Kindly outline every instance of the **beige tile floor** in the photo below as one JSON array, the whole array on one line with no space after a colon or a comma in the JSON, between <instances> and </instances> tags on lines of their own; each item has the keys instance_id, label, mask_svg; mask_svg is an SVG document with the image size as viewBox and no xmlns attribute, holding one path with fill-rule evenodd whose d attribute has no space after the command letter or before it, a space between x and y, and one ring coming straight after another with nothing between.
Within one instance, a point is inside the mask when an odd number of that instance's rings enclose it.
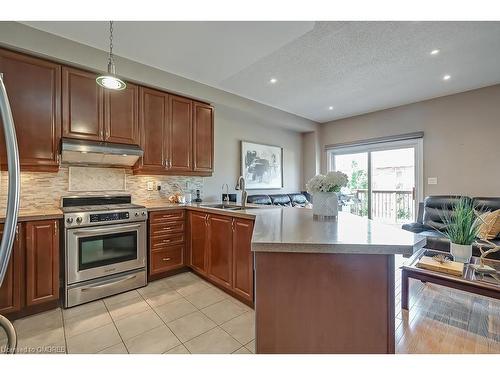
<instances>
[{"instance_id":1,"label":"beige tile floor","mask_svg":"<svg viewBox=\"0 0 500 375\"><path fill-rule=\"evenodd\" d=\"M18 333L18 352L23 353L43 352L48 353L164 353L168 354L193 353L254 353L254 311L245 305L191 273L184 273L169 278L153 282L143 288L68 309L57 309L15 321L14 324ZM0 337L0 345L5 344L5 339Z\"/></svg>"},{"instance_id":2,"label":"beige tile floor","mask_svg":"<svg viewBox=\"0 0 500 375\"><path fill-rule=\"evenodd\" d=\"M224 353L247 354L255 352L254 329L254 311L190 272L150 283L147 287L68 309L57 309L15 321L19 339L18 352L88 353L164 353L168 354L199 353ZM396 353L500 353L500 301L474 295L434 285L410 281L410 312L400 311L401 272L396 269ZM0 336L0 347L6 342Z\"/></svg>"}]
</instances>

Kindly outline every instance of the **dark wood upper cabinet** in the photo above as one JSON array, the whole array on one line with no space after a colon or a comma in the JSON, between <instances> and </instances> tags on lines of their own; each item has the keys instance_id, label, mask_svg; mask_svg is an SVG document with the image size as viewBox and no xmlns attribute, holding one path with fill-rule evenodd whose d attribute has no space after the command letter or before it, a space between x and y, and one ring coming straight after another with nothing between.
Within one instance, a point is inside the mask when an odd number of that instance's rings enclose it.
<instances>
[{"instance_id":1,"label":"dark wood upper cabinet","mask_svg":"<svg viewBox=\"0 0 500 375\"><path fill-rule=\"evenodd\" d=\"M96 84L96 74L78 69L67 67L63 67L62 72L62 105L63 127L63 137L100 141L104 139L104 115L103 88Z\"/></svg>"},{"instance_id":2,"label":"dark wood upper cabinet","mask_svg":"<svg viewBox=\"0 0 500 375\"><path fill-rule=\"evenodd\" d=\"M140 118L141 144L144 154L134 171L161 173L165 170L167 133L168 107L168 95L160 91L142 87L139 88L140 103Z\"/></svg>"},{"instance_id":3,"label":"dark wood upper cabinet","mask_svg":"<svg viewBox=\"0 0 500 375\"><path fill-rule=\"evenodd\" d=\"M251 240L253 232L253 221L239 218L235 218L233 228L233 291L250 302L253 301L253 256L251 250Z\"/></svg>"},{"instance_id":4,"label":"dark wood upper cabinet","mask_svg":"<svg viewBox=\"0 0 500 375\"><path fill-rule=\"evenodd\" d=\"M200 212L189 212L188 216L189 238L189 265L194 269L204 274L206 273L208 240L207 221L207 214Z\"/></svg>"},{"instance_id":5,"label":"dark wood upper cabinet","mask_svg":"<svg viewBox=\"0 0 500 375\"><path fill-rule=\"evenodd\" d=\"M32 306L56 300L59 298L59 238L58 225L56 220L46 220L42 221L35 221L26 223L26 306Z\"/></svg>"},{"instance_id":6,"label":"dark wood upper cabinet","mask_svg":"<svg viewBox=\"0 0 500 375\"><path fill-rule=\"evenodd\" d=\"M13 313L20 311L22 307L22 293L23 268L22 248L20 243L19 224L16 229L16 236L15 238L11 257L4 280L0 288L0 313L1 315ZM0 238L3 234L3 223L0 227Z\"/></svg>"},{"instance_id":7,"label":"dark wood upper cabinet","mask_svg":"<svg viewBox=\"0 0 500 375\"><path fill-rule=\"evenodd\" d=\"M104 89L104 100L105 129L104 140L110 142L128 144L139 144L139 99L139 86L127 82L127 86L124 90L118 91L108 90Z\"/></svg>"},{"instance_id":8,"label":"dark wood upper cabinet","mask_svg":"<svg viewBox=\"0 0 500 375\"><path fill-rule=\"evenodd\" d=\"M193 111L193 170L197 172L212 172L213 170L214 133L214 111L212 106L202 103L194 102Z\"/></svg>"},{"instance_id":9,"label":"dark wood upper cabinet","mask_svg":"<svg viewBox=\"0 0 500 375\"><path fill-rule=\"evenodd\" d=\"M57 171L59 162L58 153L61 129L60 103L61 97L61 66L55 63L6 50L0 49L0 72L4 74L4 80L11 108L17 136L21 170L46 171ZM3 131L0 131L0 160L2 169L6 168L7 163Z\"/></svg>"},{"instance_id":10,"label":"dark wood upper cabinet","mask_svg":"<svg viewBox=\"0 0 500 375\"><path fill-rule=\"evenodd\" d=\"M167 136L168 154L168 163L167 168L171 171L192 171L192 101L188 99L176 96L169 95L170 111L169 131Z\"/></svg>"},{"instance_id":11,"label":"dark wood upper cabinet","mask_svg":"<svg viewBox=\"0 0 500 375\"><path fill-rule=\"evenodd\" d=\"M208 215L209 239L208 264L208 277L228 288L231 288L232 284L232 259L233 245L232 241L233 231L233 218L228 216L216 215Z\"/></svg>"}]
</instances>

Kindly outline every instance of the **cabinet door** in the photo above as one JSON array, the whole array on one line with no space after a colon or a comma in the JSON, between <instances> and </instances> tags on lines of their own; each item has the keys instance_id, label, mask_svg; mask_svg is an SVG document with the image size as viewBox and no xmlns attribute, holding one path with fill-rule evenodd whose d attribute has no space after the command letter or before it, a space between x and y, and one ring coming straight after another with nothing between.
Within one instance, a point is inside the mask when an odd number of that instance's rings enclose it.
<instances>
[{"instance_id":1,"label":"cabinet door","mask_svg":"<svg viewBox=\"0 0 500 375\"><path fill-rule=\"evenodd\" d=\"M251 251L251 241L253 230L253 222L254 221L236 218L233 228L233 291L251 302L253 301L253 255Z\"/></svg>"},{"instance_id":2,"label":"cabinet door","mask_svg":"<svg viewBox=\"0 0 500 375\"><path fill-rule=\"evenodd\" d=\"M207 218L207 214L199 212L189 212L189 243L190 247L189 262L190 266L201 273L206 274L206 256L208 244Z\"/></svg>"},{"instance_id":3,"label":"cabinet door","mask_svg":"<svg viewBox=\"0 0 500 375\"><path fill-rule=\"evenodd\" d=\"M137 169L140 170L155 172L161 172L165 170L165 163L166 155L165 151L166 145L166 137L167 125L166 125L168 109L168 95L159 91L143 87L140 87L140 117L141 143L144 153Z\"/></svg>"},{"instance_id":4,"label":"cabinet door","mask_svg":"<svg viewBox=\"0 0 500 375\"><path fill-rule=\"evenodd\" d=\"M138 106L139 91L138 86L127 82L127 87L123 90L119 91L109 90L104 90L105 106L104 104L105 122L105 141L126 144L139 144L139 123L138 116L139 104Z\"/></svg>"},{"instance_id":5,"label":"cabinet door","mask_svg":"<svg viewBox=\"0 0 500 375\"><path fill-rule=\"evenodd\" d=\"M61 128L60 103L60 85L61 67L57 64L4 50L0 50L0 72L4 74L4 80L10 104L17 135L21 170L48 171L58 171L58 152ZM6 169L7 162L3 132L0 130L0 160L2 164L2 169Z\"/></svg>"},{"instance_id":6,"label":"cabinet door","mask_svg":"<svg viewBox=\"0 0 500 375\"><path fill-rule=\"evenodd\" d=\"M214 132L214 124L213 107L202 103L194 102L193 115L193 170L201 172L213 172L213 151L214 146L213 142Z\"/></svg>"},{"instance_id":7,"label":"cabinet door","mask_svg":"<svg viewBox=\"0 0 500 375\"><path fill-rule=\"evenodd\" d=\"M26 305L31 306L59 299L59 246L58 225L56 220L46 220L44 221L35 221L26 223Z\"/></svg>"},{"instance_id":8,"label":"cabinet door","mask_svg":"<svg viewBox=\"0 0 500 375\"><path fill-rule=\"evenodd\" d=\"M168 143L168 163L167 168L172 171L192 171L192 101L181 97L170 95L169 100L170 105L169 130L167 137Z\"/></svg>"},{"instance_id":9,"label":"cabinet door","mask_svg":"<svg viewBox=\"0 0 500 375\"><path fill-rule=\"evenodd\" d=\"M19 227L19 223L16 229L16 235L12 250L11 257L4 280L0 288L0 315L16 312L21 310L21 298L23 274L22 249L20 242ZM3 234L3 223L0 227L0 239Z\"/></svg>"},{"instance_id":10,"label":"cabinet door","mask_svg":"<svg viewBox=\"0 0 500 375\"><path fill-rule=\"evenodd\" d=\"M68 67L63 67L62 72L62 104L63 126L63 137L92 140L102 140L104 136L103 132L104 128L103 123L103 89L95 83L96 74Z\"/></svg>"},{"instance_id":11,"label":"cabinet door","mask_svg":"<svg viewBox=\"0 0 500 375\"><path fill-rule=\"evenodd\" d=\"M209 215L208 220L209 240L208 263L208 274L209 278L226 287L230 288L232 284L232 249L233 245L232 241L233 229L233 218L228 216L216 215Z\"/></svg>"}]
</instances>

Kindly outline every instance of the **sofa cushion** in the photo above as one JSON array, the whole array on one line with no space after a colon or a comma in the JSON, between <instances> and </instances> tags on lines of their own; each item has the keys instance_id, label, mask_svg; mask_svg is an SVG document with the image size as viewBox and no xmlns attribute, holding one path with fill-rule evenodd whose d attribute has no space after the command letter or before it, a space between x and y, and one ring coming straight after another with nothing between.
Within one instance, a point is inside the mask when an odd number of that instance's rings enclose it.
<instances>
[{"instance_id":1,"label":"sofa cushion","mask_svg":"<svg viewBox=\"0 0 500 375\"><path fill-rule=\"evenodd\" d=\"M304 207L309 203L307 199L304 194L299 193L295 193L293 194L288 194L289 197L291 201L292 206L297 207Z\"/></svg>"},{"instance_id":2,"label":"sofa cushion","mask_svg":"<svg viewBox=\"0 0 500 375\"><path fill-rule=\"evenodd\" d=\"M277 194L275 195L270 195L271 200L273 205L287 206L291 206L291 200L288 194Z\"/></svg>"},{"instance_id":3,"label":"sofa cushion","mask_svg":"<svg viewBox=\"0 0 500 375\"><path fill-rule=\"evenodd\" d=\"M247 201L248 203L265 205L271 205L272 203L271 198L267 195L261 194L263 195L249 195L247 199Z\"/></svg>"},{"instance_id":4,"label":"sofa cushion","mask_svg":"<svg viewBox=\"0 0 500 375\"><path fill-rule=\"evenodd\" d=\"M500 197L474 197L473 200L475 209L481 212L490 211L494 211L500 209Z\"/></svg>"},{"instance_id":5,"label":"sofa cushion","mask_svg":"<svg viewBox=\"0 0 500 375\"><path fill-rule=\"evenodd\" d=\"M451 214L455 205L459 200L462 196L453 196L450 195L446 196L431 196L427 197L424 201L424 207L423 224L428 227L441 230L445 230L446 226L442 219L442 215L446 214Z\"/></svg>"}]
</instances>

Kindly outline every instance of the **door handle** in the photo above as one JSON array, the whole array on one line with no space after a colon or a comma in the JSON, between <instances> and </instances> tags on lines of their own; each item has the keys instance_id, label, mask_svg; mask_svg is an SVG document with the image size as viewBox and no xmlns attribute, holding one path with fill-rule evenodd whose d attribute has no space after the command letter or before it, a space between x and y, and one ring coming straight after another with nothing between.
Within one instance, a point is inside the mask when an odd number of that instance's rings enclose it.
<instances>
[{"instance_id":1,"label":"door handle","mask_svg":"<svg viewBox=\"0 0 500 375\"><path fill-rule=\"evenodd\" d=\"M103 288L104 287L108 287L114 285L130 280L134 279L138 276L136 275L132 275L125 277L110 283L108 282L104 282L100 284L93 286L85 288L82 288L82 292L90 291L90 290Z\"/></svg>"},{"instance_id":2,"label":"door handle","mask_svg":"<svg viewBox=\"0 0 500 375\"><path fill-rule=\"evenodd\" d=\"M7 206L5 217L5 222L0 247L0 286L5 276L12 252L13 245L17 223L19 206L20 186L20 176L19 155L15 128L10 105L3 79L3 74L0 72L0 113L3 125L3 130L7 155L8 175Z\"/></svg>"},{"instance_id":3,"label":"door handle","mask_svg":"<svg viewBox=\"0 0 500 375\"><path fill-rule=\"evenodd\" d=\"M138 229L140 228L142 224L135 224L137 225L118 226L120 227L112 228L101 228L87 229L85 230L81 229L74 232L72 232L76 235L90 235L95 234L110 233L110 234L123 232L128 229Z\"/></svg>"}]
</instances>

